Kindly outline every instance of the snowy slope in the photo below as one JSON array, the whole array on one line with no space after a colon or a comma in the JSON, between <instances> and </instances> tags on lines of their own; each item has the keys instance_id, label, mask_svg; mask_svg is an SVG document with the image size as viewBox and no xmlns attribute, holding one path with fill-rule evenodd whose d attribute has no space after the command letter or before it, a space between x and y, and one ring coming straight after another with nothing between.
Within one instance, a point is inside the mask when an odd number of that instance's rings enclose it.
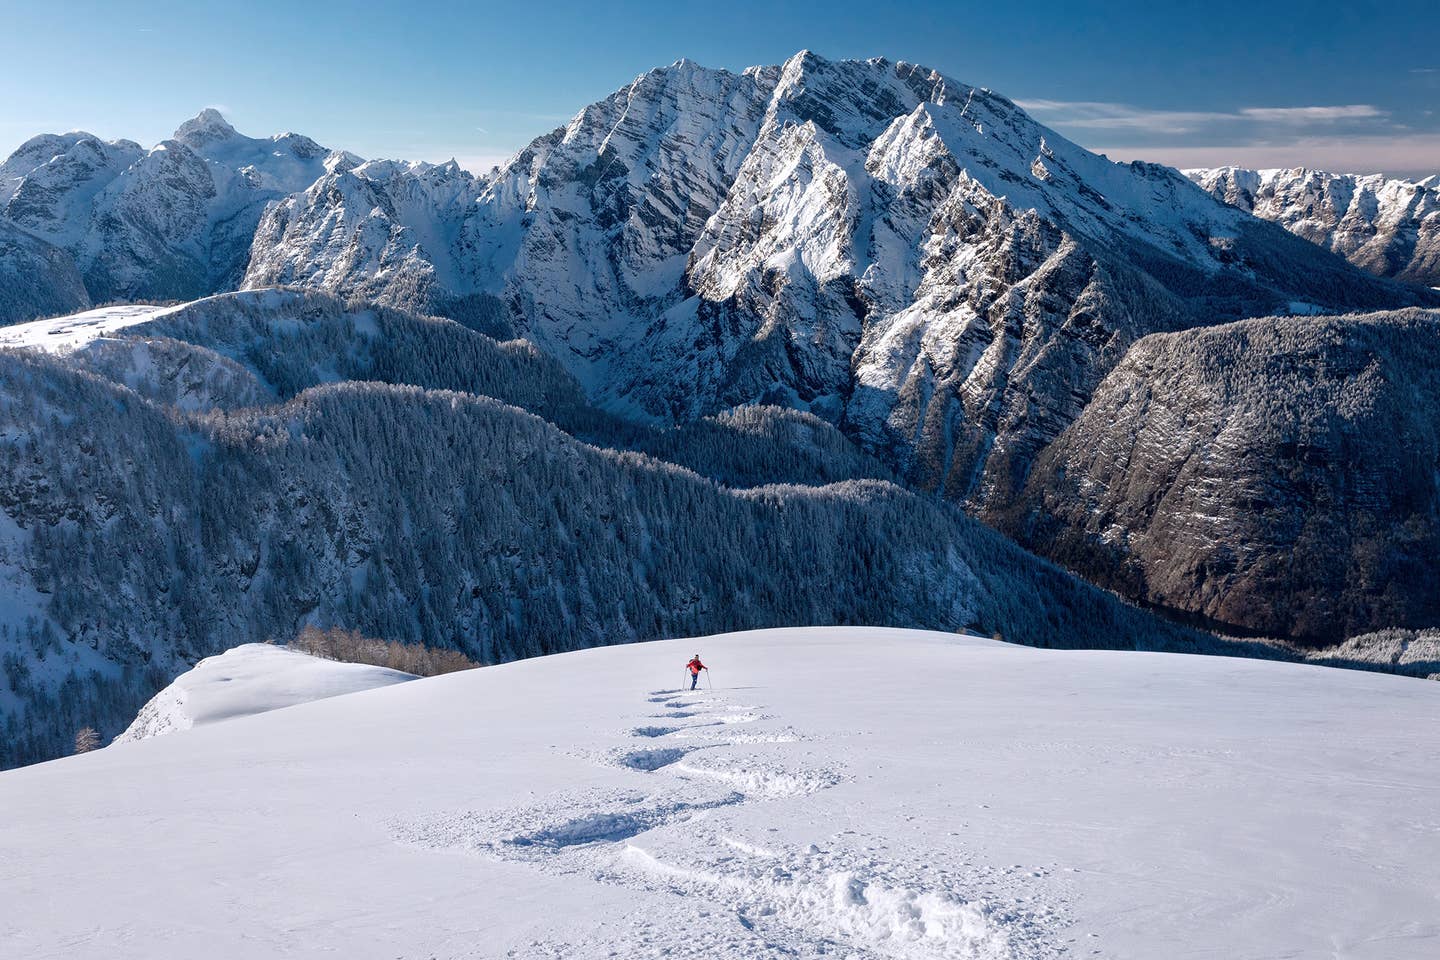
<instances>
[{"instance_id":1,"label":"snowy slope","mask_svg":"<svg viewBox=\"0 0 1440 960\"><path fill-rule=\"evenodd\" d=\"M40 349L53 353L67 352L80 348L94 340L149 321L174 311L178 307L163 307L140 304L119 304L63 316L0 327L0 347L13 348L23 347Z\"/></svg>"},{"instance_id":2,"label":"snowy slope","mask_svg":"<svg viewBox=\"0 0 1440 960\"><path fill-rule=\"evenodd\" d=\"M416 679L413 675L373 665L335 662L269 644L245 644L204 660L178 678L146 704L129 728L116 739L116 743L134 742L203 725Z\"/></svg>"},{"instance_id":3,"label":"snowy slope","mask_svg":"<svg viewBox=\"0 0 1440 960\"><path fill-rule=\"evenodd\" d=\"M585 651L388 687L0 774L0 886L8 892L0 936L15 955L37 958L352 957L1058 958L1427 957L1440 950L1440 827L1432 802L1440 783L1440 686L1413 680L1262 662L1129 653L1038 650L945 634L848 628L782 630ZM676 693L682 664L698 649L713 668L714 691Z\"/></svg>"},{"instance_id":4,"label":"snowy slope","mask_svg":"<svg viewBox=\"0 0 1440 960\"><path fill-rule=\"evenodd\" d=\"M1334 643L1383 627L1425 628L1440 622L1440 417L1440 311L1414 310L1338 317L1264 318L1144 338L1096 390L1085 411L1038 460L1018 509L1000 526L1017 539L1087 577L1156 607L1195 614L1226 632L1249 630L1308 643Z\"/></svg>"}]
</instances>

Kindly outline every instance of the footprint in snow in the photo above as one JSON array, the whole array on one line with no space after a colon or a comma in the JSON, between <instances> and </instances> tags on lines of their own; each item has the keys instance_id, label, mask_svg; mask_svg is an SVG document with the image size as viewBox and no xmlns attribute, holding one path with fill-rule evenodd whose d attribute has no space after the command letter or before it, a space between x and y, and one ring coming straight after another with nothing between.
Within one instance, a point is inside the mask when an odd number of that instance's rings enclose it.
<instances>
[{"instance_id":1,"label":"footprint in snow","mask_svg":"<svg viewBox=\"0 0 1440 960\"><path fill-rule=\"evenodd\" d=\"M774 850L723 834L685 847L659 846L638 837L624 842L624 861L635 871L690 902L711 902L736 918L739 924L789 955L807 957L830 955L936 960L1057 957L1053 934L1069 922L1059 909L1038 897L1024 907L987 900L979 883L964 889L926 864L889 864L857 851L823 851L812 844L801 850ZM709 859L692 855L722 845L734 852Z\"/></svg>"},{"instance_id":2,"label":"footprint in snow","mask_svg":"<svg viewBox=\"0 0 1440 960\"><path fill-rule=\"evenodd\" d=\"M676 747L617 751L609 757L612 763L625 768L649 773L678 762L688 754L703 747L694 746L683 748Z\"/></svg>"},{"instance_id":3,"label":"footprint in snow","mask_svg":"<svg viewBox=\"0 0 1440 960\"><path fill-rule=\"evenodd\" d=\"M392 835L397 842L437 849L459 849L512 860L541 861L564 869L581 870L584 864L557 862L556 858L569 851L618 843L674 822L683 822L711 810L739 803L744 799L739 793L721 790L706 796L672 793L655 794L626 791L556 795L541 803L500 811L467 811L392 824Z\"/></svg>"},{"instance_id":4,"label":"footprint in snow","mask_svg":"<svg viewBox=\"0 0 1440 960\"><path fill-rule=\"evenodd\" d=\"M662 737L682 731L688 728L681 726L642 726L631 729L630 736L634 737L651 738L657 738Z\"/></svg>"}]
</instances>

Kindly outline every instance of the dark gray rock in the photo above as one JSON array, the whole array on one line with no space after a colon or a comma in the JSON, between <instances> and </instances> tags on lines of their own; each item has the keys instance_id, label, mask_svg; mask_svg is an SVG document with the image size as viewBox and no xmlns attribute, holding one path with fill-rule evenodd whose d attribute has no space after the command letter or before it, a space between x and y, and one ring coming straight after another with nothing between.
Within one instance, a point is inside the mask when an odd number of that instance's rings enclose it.
<instances>
[{"instance_id":1,"label":"dark gray rock","mask_svg":"<svg viewBox=\"0 0 1440 960\"><path fill-rule=\"evenodd\" d=\"M1414 311L1306 319L1267 318L1141 340L1105 380L1086 409L1039 458L1021 498L997 516L1001 526L1023 542L1132 598L1231 629L1327 642L1386 626L1417 627L1440 623L1440 321L1437 311Z\"/></svg>"}]
</instances>

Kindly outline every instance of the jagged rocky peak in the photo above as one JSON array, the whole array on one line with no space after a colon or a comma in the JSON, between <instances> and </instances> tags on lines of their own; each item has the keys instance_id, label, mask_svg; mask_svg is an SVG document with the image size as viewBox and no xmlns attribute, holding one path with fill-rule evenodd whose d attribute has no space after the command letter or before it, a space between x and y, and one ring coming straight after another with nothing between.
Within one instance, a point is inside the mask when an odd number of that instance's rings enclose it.
<instances>
[{"instance_id":1,"label":"jagged rocky peak","mask_svg":"<svg viewBox=\"0 0 1440 960\"><path fill-rule=\"evenodd\" d=\"M243 166L246 160L263 167L268 153L273 159L291 157L303 161L320 160L332 152L307 136L291 132L286 132L263 138L249 137L238 132L217 109L208 107L178 127L173 138L207 159L236 166ZM302 188L308 183L295 185L296 189Z\"/></svg>"},{"instance_id":2,"label":"jagged rocky peak","mask_svg":"<svg viewBox=\"0 0 1440 960\"><path fill-rule=\"evenodd\" d=\"M308 137L289 133L261 139L240 135L216 109L208 108L179 126L174 137L146 150L130 140L103 141L83 132L32 138L0 166L0 218L52 246L71 259L83 282L85 296L66 305L136 299L188 299L237 287L244 275L257 224L267 203L304 189L329 170L356 166L360 160L348 154L332 154ZM0 321L15 322L38 316L39 298L9 297L10 308L0 312ZM48 252L43 259L67 269Z\"/></svg>"},{"instance_id":3,"label":"jagged rocky peak","mask_svg":"<svg viewBox=\"0 0 1440 960\"><path fill-rule=\"evenodd\" d=\"M293 283L433 310L480 295L503 300L513 328L561 360L603 406L627 415L663 421L689 420L739 403L765 402L810 410L884 451L910 478L981 509L1014 496L1037 452L1058 435L1131 342L1146 334L1310 304L1341 310L1426 302L1425 294L1366 277L1332 256L1218 201L1169 167L1110 163L1043 127L1003 96L901 60L829 60L804 50L782 64L732 73L682 61L647 72L522 150L474 195L448 193L437 203L416 169L358 186L327 185L272 207L256 238L247 285Z\"/></svg>"},{"instance_id":4,"label":"jagged rocky peak","mask_svg":"<svg viewBox=\"0 0 1440 960\"><path fill-rule=\"evenodd\" d=\"M218 110L207 106L194 117L184 122L176 130L172 138L196 149L200 149L214 142L236 136L237 132Z\"/></svg>"}]
</instances>

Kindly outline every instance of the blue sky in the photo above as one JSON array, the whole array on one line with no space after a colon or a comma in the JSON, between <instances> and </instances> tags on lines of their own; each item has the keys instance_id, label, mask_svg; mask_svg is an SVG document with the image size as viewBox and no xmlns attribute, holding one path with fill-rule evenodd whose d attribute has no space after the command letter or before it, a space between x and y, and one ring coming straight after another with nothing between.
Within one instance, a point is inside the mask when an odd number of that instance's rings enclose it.
<instances>
[{"instance_id":1,"label":"blue sky","mask_svg":"<svg viewBox=\"0 0 1440 960\"><path fill-rule=\"evenodd\" d=\"M1386 3L1076 2L991 0L983 3L764 3L735 0L685 7L665 2L604 3L302 2L96 2L0 0L0 157L34 133L77 129L154 144L204 106L218 106L240 130L257 136L291 129L368 157L442 160L454 156L473 169L488 166L649 68L684 57L722 68L779 62L803 47L833 58L881 56L918 62L1007 95L1071 139L1118 159L1144 158L1180 165L1242 164L1421 174L1440 172L1440 26L1433 0Z\"/></svg>"}]
</instances>

